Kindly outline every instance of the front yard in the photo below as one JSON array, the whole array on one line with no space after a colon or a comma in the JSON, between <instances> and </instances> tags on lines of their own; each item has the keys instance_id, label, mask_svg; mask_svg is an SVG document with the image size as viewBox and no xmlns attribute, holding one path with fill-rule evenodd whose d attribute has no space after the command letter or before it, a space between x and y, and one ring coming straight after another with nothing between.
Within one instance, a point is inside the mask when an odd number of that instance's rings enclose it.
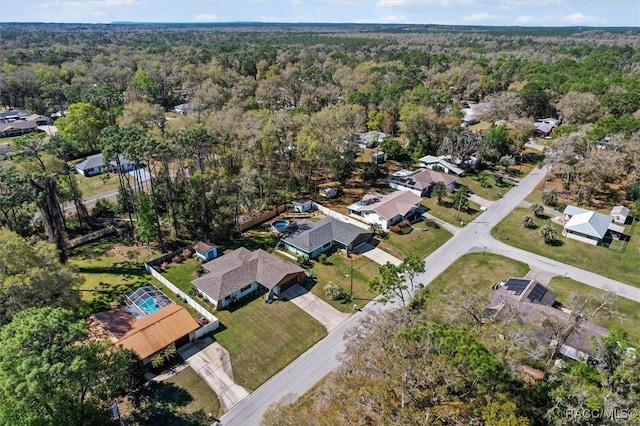
<instances>
[{"instance_id":1,"label":"front yard","mask_svg":"<svg viewBox=\"0 0 640 426\"><path fill-rule=\"evenodd\" d=\"M552 222L550 217L546 216L534 218L537 229L529 229L522 226L522 217L526 215L532 215L529 210L522 208L517 208L493 229L492 236L510 245L578 267L629 284L640 287L640 237L640 225L632 228L631 238L623 253L604 247L594 246L562 236L563 227ZM555 245L545 244L540 235L540 228L549 223L556 229L558 236Z\"/></svg>"},{"instance_id":2,"label":"front yard","mask_svg":"<svg viewBox=\"0 0 640 426\"><path fill-rule=\"evenodd\" d=\"M438 204L437 197L423 197L421 204L426 207L428 213L446 222L456 226L460 226L462 221L465 225L470 222L482 213L479 205L473 202L469 201L469 208L466 210L462 209L459 211L453 205L453 197L451 196L443 197L442 204Z\"/></svg>"},{"instance_id":3,"label":"front yard","mask_svg":"<svg viewBox=\"0 0 640 426\"><path fill-rule=\"evenodd\" d=\"M369 291L368 286L368 282L377 276L379 265L372 260L362 255L354 255L353 266L353 289L354 303L343 300L333 301L331 297L324 294L324 287L330 281L340 286L348 293L350 290L351 279L350 275L351 271L351 262L342 252L336 252L327 258L324 264L314 261L312 270L313 274L313 279L307 279L305 286L314 294L321 298L339 311L353 313L353 303L362 306L378 294Z\"/></svg>"},{"instance_id":4,"label":"front yard","mask_svg":"<svg viewBox=\"0 0 640 426\"><path fill-rule=\"evenodd\" d=\"M497 200L512 188L512 184L505 179L499 182L493 174L486 172L468 172L466 176L456 177L458 184L466 186L475 194L482 198L489 200Z\"/></svg>"},{"instance_id":5,"label":"front yard","mask_svg":"<svg viewBox=\"0 0 640 426\"><path fill-rule=\"evenodd\" d=\"M423 221L413 225L414 229L410 233L403 235L389 232L387 238L380 241L377 247L402 260L409 255L415 255L421 258L426 257L451 238L451 234L442 228L436 228L425 226Z\"/></svg>"},{"instance_id":6,"label":"front yard","mask_svg":"<svg viewBox=\"0 0 640 426\"><path fill-rule=\"evenodd\" d=\"M217 396L195 371L189 367L183 370L172 377L160 383L150 382L143 387L135 394L131 395L119 406L123 420L129 425L134 426L152 425L183 426L208 425L221 414L219 401Z\"/></svg>"},{"instance_id":7,"label":"front yard","mask_svg":"<svg viewBox=\"0 0 640 426\"><path fill-rule=\"evenodd\" d=\"M319 340L326 336L326 328L291 302L275 302L268 305L262 297L256 297L228 310L214 312L221 324L219 329L214 332L214 337L230 354L235 382L250 390L254 390L298 357Z\"/></svg>"}]
</instances>

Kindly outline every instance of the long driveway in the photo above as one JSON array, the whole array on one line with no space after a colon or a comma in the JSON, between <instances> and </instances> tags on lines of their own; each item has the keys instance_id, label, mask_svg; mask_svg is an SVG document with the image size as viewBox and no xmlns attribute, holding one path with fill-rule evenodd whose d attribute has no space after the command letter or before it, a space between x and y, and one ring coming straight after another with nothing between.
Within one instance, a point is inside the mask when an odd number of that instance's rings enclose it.
<instances>
[{"instance_id":1,"label":"long driveway","mask_svg":"<svg viewBox=\"0 0 640 426\"><path fill-rule=\"evenodd\" d=\"M545 169L535 169L505 195L467 226L456 231L453 237L426 258L426 271L417 278L418 282L428 284L464 254L471 252L487 251L525 262L534 267L560 275L564 275L589 285L615 292L621 296L640 301L640 290L622 283L506 245L492 238L490 230L510 213L536 186L545 177ZM300 395L307 391L328 373L339 366L338 356L344 351L345 345L344 338L352 328L359 324L363 314L358 313L340 324L324 339L319 342L288 366L235 406L220 419L223 426L243 426L258 425L264 413L271 404L290 394ZM392 304L378 304L374 301L367 304L363 310L371 312L387 310L396 307Z\"/></svg>"}]
</instances>

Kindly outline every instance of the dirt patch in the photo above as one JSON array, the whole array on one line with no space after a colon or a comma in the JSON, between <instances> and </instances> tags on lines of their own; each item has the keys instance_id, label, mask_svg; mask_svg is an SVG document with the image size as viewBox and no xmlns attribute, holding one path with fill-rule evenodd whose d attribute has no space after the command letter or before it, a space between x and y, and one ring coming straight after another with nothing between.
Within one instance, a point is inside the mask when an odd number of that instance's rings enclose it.
<instances>
[{"instance_id":1,"label":"dirt patch","mask_svg":"<svg viewBox=\"0 0 640 426\"><path fill-rule=\"evenodd\" d=\"M146 259L150 257L150 253L142 246L117 245L107 251L106 256L122 260Z\"/></svg>"}]
</instances>

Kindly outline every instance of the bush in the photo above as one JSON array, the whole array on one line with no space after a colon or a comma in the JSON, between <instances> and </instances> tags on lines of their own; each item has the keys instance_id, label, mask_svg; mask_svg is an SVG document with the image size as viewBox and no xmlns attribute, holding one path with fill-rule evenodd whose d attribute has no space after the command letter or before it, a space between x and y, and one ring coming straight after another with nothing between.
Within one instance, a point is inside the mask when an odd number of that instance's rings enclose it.
<instances>
[{"instance_id":1,"label":"bush","mask_svg":"<svg viewBox=\"0 0 640 426\"><path fill-rule=\"evenodd\" d=\"M348 294L341 286L337 285L330 281L324 286L323 290L325 295L330 295L332 298L332 300L342 300L347 298Z\"/></svg>"},{"instance_id":2,"label":"bush","mask_svg":"<svg viewBox=\"0 0 640 426\"><path fill-rule=\"evenodd\" d=\"M432 219L426 218L424 221L425 225L428 227L435 229L440 229L440 225Z\"/></svg>"},{"instance_id":3,"label":"bush","mask_svg":"<svg viewBox=\"0 0 640 426\"><path fill-rule=\"evenodd\" d=\"M169 267L167 266L169 266L167 262L162 262L162 264L160 266L161 270L164 271Z\"/></svg>"},{"instance_id":4,"label":"bush","mask_svg":"<svg viewBox=\"0 0 640 426\"><path fill-rule=\"evenodd\" d=\"M175 256L171 259L172 263L180 263L182 262L182 258L179 256L177 255Z\"/></svg>"},{"instance_id":5,"label":"bush","mask_svg":"<svg viewBox=\"0 0 640 426\"><path fill-rule=\"evenodd\" d=\"M547 189L543 190L541 198L543 203L549 206L556 206L558 202L558 196L557 192L553 189Z\"/></svg>"},{"instance_id":6,"label":"bush","mask_svg":"<svg viewBox=\"0 0 640 426\"><path fill-rule=\"evenodd\" d=\"M630 185L629 185L626 190L626 196L627 200L631 201L635 201L640 199L640 183L634 183Z\"/></svg>"},{"instance_id":7,"label":"bush","mask_svg":"<svg viewBox=\"0 0 640 426\"><path fill-rule=\"evenodd\" d=\"M181 254L183 258L188 259L192 257L193 253L190 249L185 249Z\"/></svg>"},{"instance_id":8,"label":"bush","mask_svg":"<svg viewBox=\"0 0 640 426\"><path fill-rule=\"evenodd\" d=\"M318 258L319 263L326 265L327 263L328 256L324 253L322 253Z\"/></svg>"}]
</instances>

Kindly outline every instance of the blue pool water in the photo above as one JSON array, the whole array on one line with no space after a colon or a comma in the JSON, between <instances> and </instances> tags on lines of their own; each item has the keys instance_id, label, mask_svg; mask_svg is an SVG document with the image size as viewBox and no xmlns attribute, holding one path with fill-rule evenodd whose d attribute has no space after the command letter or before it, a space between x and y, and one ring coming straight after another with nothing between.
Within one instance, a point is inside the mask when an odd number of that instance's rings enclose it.
<instances>
[{"instance_id":1,"label":"blue pool water","mask_svg":"<svg viewBox=\"0 0 640 426\"><path fill-rule=\"evenodd\" d=\"M155 312L161 308L156 302L153 298L149 298L145 299L139 303L139 307L145 311L148 314Z\"/></svg>"},{"instance_id":2,"label":"blue pool water","mask_svg":"<svg viewBox=\"0 0 640 426\"><path fill-rule=\"evenodd\" d=\"M277 220L272 223L272 229L274 229L276 231L281 232L289 226L289 221L285 220Z\"/></svg>"}]
</instances>

